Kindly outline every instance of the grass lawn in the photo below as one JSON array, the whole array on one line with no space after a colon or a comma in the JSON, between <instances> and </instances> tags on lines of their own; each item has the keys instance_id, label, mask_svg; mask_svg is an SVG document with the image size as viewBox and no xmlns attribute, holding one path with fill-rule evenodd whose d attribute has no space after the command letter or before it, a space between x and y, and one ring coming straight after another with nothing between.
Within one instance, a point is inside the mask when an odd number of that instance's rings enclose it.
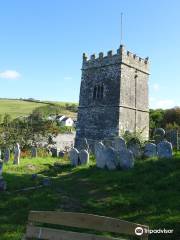
<instances>
[{"instance_id":1,"label":"grass lawn","mask_svg":"<svg viewBox=\"0 0 180 240\"><path fill-rule=\"evenodd\" d=\"M13 119L19 116L24 116L29 115L35 108L45 105L41 103L27 102L28 101L15 100L0 100L0 114L2 115L6 114L6 113L11 115L12 119Z\"/></svg>"},{"instance_id":2,"label":"grass lawn","mask_svg":"<svg viewBox=\"0 0 180 240\"><path fill-rule=\"evenodd\" d=\"M21 100L13 100L8 99L4 100L5 99L0 99L0 115L4 116L6 114L10 114L12 119L13 119L20 116L26 116L30 114L31 114L34 109L48 104L48 102L47 103L42 103L25 101ZM67 116L75 118L77 114L68 110L64 109L61 114L67 115ZM65 106L66 102L52 102L57 104L57 105L64 106ZM53 103L51 102L49 102L50 103Z\"/></svg>"},{"instance_id":3,"label":"grass lawn","mask_svg":"<svg viewBox=\"0 0 180 240\"><path fill-rule=\"evenodd\" d=\"M150 235L149 239L158 240L163 239L178 240L180 235L180 206L179 201L180 197L179 193L180 173L180 154L178 154L171 160L155 160L137 161L135 165L134 169L125 171L116 170L112 171L97 169L92 159L90 167L82 166L73 169L65 160L49 158L25 159L21 159L21 165L15 166L10 163L4 166L4 178L7 180L8 192L0 193L0 240L19 240L25 231L29 210L54 210L84 212L114 217L120 218L126 220L149 225L151 229L165 228L168 229L174 229L174 235L162 234L164 235L156 234ZM45 187L24 192L15 192L16 190L27 187L39 185L43 177L51 177L52 187ZM34 172L39 174L38 180L32 180L31 176ZM55 162L61 163L60 167L54 167Z\"/></svg>"}]
</instances>

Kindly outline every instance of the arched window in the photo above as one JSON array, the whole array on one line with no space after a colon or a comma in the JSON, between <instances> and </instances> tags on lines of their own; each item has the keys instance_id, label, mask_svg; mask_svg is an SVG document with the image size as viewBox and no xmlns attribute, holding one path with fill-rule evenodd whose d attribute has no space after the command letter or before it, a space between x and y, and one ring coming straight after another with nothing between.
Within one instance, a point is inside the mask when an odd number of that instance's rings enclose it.
<instances>
[{"instance_id":1,"label":"arched window","mask_svg":"<svg viewBox=\"0 0 180 240\"><path fill-rule=\"evenodd\" d=\"M97 85L95 85L93 91L93 97L94 101L96 99L103 99L104 95L104 84L99 85L101 84Z\"/></svg>"},{"instance_id":2,"label":"arched window","mask_svg":"<svg viewBox=\"0 0 180 240\"><path fill-rule=\"evenodd\" d=\"M100 98L103 99L104 93L104 85L102 83L100 91Z\"/></svg>"},{"instance_id":3,"label":"arched window","mask_svg":"<svg viewBox=\"0 0 180 240\"><path fill-rule=\"evenodd\" d=\"M96 99L97 91L97 86L95 86L93 92L93 99Z\"/></svg>"}]
</instances>

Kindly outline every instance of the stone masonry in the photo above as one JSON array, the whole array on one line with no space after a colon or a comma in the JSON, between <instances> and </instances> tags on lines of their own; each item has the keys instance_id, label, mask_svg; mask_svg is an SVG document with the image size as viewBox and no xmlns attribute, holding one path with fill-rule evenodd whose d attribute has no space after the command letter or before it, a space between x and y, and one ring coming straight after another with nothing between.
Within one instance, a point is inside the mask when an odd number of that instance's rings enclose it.
<instances>
[{"instance_id":1,"label":"stone masonry","mask_svg":"<svg viewBox=\"0 0 180 240\"><path fill-rule=\"evenodd\" d=\"M105 57L101 51L96 59L96 55L91 55L90 59L87 58L86 54L83 54L82 74L80 92L77 127L75 142L75 147L80 150L81 148L85 137L92 150L94 142L106 139L111 139L121 135L123 131L127 130L132 132L137 131L142 131L143 138L148 140L149 128L148 88L149 68L148 58L143 59L130 52L125 50L125 48L122 44L115 55L110 50Z\"/></svg>"}]
</instances>

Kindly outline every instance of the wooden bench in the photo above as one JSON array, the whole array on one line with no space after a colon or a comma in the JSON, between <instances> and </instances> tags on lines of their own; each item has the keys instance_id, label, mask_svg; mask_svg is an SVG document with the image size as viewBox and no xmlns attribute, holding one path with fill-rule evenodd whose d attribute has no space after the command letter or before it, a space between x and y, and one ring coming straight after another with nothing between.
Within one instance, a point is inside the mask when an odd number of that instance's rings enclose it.
<instances>
[{"instance_id":1,"label":"wooden bench","mask_svg":"<svg viewBox=\"0 0 180 240\"><path fill-rule=\"evenodd\" d=\"M124 239L122 238L118 238L102 236L94 234L78 232L40 226L40 225L45 224L50 224L59 225L67 227L72 227L82 229L88 229L95 230L101 232L107 232L123 234L134 236L136 236L135 231L136 228L139 227L143 228L143 230L148 230L148 226L138 224L126 221L108 217L89 214L81 213L66 212L50 211L30 211L28 219L28 223L25 236L24 235L23 239L37 239L60 240L107 240ZM148 240L148 236L145 232L143 235L139 236L138 240L139 239Z\"/></svg>"}]
</instances>

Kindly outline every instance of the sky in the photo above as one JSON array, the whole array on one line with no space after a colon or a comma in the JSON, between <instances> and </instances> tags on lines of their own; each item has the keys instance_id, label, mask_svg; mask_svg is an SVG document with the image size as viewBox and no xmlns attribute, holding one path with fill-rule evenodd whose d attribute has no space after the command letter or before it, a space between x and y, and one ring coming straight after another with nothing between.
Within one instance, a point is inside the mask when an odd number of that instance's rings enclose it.
<instances>
[{"instance_id":1,"label":"sky","mask_svg":"<svg viewBox=\"0 0 180 240\"><path fill-rule=\"evenodd\" d=\"M128 50L143 58L148 56L150 60L149 98L150 108L169 108L180 105L180 13L179 15L180 4L180 0L153 0L149 1L145 0L74 0L5 0L7 1L0 0L0 98L34 98L44 100L48 100L78 102L79 98L81 75L82 57L82 53L85 52L89 55L101 52L105 53L110 50L116 51L119 47L120 43L121 21L121 12L123 12L123 43Z\"/></svg>"}]
</instances>

